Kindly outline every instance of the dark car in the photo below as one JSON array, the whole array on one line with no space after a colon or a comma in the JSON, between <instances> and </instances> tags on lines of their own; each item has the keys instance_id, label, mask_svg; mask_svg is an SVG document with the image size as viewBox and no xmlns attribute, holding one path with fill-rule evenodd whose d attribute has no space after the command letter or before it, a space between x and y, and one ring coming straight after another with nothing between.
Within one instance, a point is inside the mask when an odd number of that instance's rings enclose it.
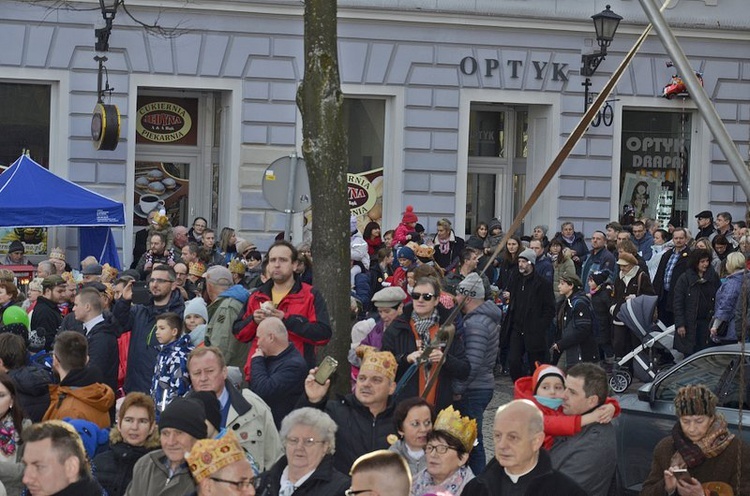
<instances>
[{"instance_id":1,"label":"dark car","mask_svg":"<svg viewBox=\"0 0 750 496\"><path fill-rule=\"evenodd\" d=\"M621 412L614 422L617 434L618 448L617 486L621 495L639 494L643 482L649 475L654 448L661 439L670 435L676 419L673 401L678 390L685 385L704 384L716 394L719 400L718 411L724 415L731 430L737 433L740 416L740 395L742 352L740 344L735 344L709 348L692 355L678 364L659 373L653 381L640 387L637 394L627 394L619 396ZM750 345L746 345L744 353L744 393L742 411L743 439L750 443Z\"/></svg>"}]
</instances>

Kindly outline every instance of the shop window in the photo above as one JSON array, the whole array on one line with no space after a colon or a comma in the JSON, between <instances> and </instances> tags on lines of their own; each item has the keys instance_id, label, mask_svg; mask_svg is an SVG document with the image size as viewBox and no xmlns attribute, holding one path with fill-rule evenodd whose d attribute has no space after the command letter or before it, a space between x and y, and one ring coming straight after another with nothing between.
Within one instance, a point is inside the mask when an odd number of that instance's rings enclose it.
<instances>
[{"instance_id":1,"label":"shop window","mask_svg":"<svg viewBox=\"0 0 750 496\"><path fill-rule=\"evenodd\" d=\"M469 131L469 157L489 157L506 158L506 132L505 127L506 113L503 111L494 111L472 110L470 114Z\"/></svg>"},{"instance_id":2,"label":"shop window","mask_svg":"<svg viewBox=\"0 0 750 496\"><path fill-rule=\"evenodd\" d=\"M671 221L686 225L688 208L689 176L689 157L692 116L688 113L624 110L622 135L619 214L620 222L627 227L635 220L645 218L657 219L664 226Z\"/></svg>"},{"instance_id":3,"label":"shop window","mask_svg":"<svg viewBox=\"0 0 750 496\"><path fill-rule=\"evenodd\" d=\"M31 158L44 167L49 167L50 117L51 86L41 84L7 83L0 83L0 107L2 111L0 118L0 166L9 166L21 155L24 150L28 150Z\"/></svg>"}]
</instances>

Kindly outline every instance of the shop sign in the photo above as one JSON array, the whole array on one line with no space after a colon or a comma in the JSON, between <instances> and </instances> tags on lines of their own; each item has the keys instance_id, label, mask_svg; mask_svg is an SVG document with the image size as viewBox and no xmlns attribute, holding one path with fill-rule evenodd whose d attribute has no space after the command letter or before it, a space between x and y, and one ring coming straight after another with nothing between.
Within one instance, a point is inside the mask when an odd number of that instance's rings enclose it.
<instances>
[{"instance_id":1,"label":"shop sign","mask_svg":"<svg viewBox=\"0 0 750 496\"><path fill-rule=\"evenodd\" d=\"M625 154L626 165L634 169L671 169L680 168L684 163L688 154L686 139L671 137L660 137L638 136L632 135L630 136L623 136L625 148L629 153Z\"/></svg>"},{"instance_id":2,"label":"shop sign","mask_svg":"<svg viewBox=\"0 0 750 496\"><path fill-rule=\"evenodd\" d=\"M196 127L197 99L147 99L139 97L136 123L137 141L141 143L150 143L192 145L196 144L197 132Z\"/></svg>"},{"instance_id":3,"label":"shop sign","mask_svg":"<svg viewBox=\"0 0 750 496\"><path fill-rule=\"evenodd\" d=\"M532 66L534 70L534 78L537 80L543 80L548 70L551 71L551 81L568 81L567 70L568 64L554 62L550 65L547 61L532 61ZM467 56L460 61L459 67L462 74L469 76L477 73L480 67L480 63L475 57ZM493 77L493 72L500 70L500 60L496 59L483 59L481 66L483 77ZM508 60L506 63L510 70L510 79L519 79L518 70L523 67L524 60Z\"/></svg>"},{"instance_id":4,"label":"shop sign","mask_svg":"<svg viewBox=\"0 0 750 496\"><path fill-rule=\"evenodd\" d=\"M349 173L347 177L348 201L351 213L351 215L358 216L367 214L375 204L377 195L371 182L365 176L356 174Z\"/></svg>"}]
</instances>

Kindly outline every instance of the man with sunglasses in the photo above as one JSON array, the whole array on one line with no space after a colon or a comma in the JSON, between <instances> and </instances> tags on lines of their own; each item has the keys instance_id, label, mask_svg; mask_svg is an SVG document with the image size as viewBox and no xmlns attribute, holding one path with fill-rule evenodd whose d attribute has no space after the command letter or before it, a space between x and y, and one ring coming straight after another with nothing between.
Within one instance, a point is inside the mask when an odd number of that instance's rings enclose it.
<instances>
[{"instance_id":1,"label":"man with sunglasses","mask_svg":"<svg viewBox=\"0 0 750 496\"><path fill-rule=\"evenodd\" d=\"M182 316L184 312L184 301L180 292L176 287L176 276L173 268L163 264L153 267L148 287L152 296L147 304L132 304L133 294L133 281L129 281L122 290L122 295L115 303L113 309L113 317L122 329L131 329L131 337L129 345L128 361L124 387L125 392L139 391L148 394L150 390L152 377L157 355L157 342L154 330L156 317L163 313L172 312Z\"/></svg>"}]
</instances>

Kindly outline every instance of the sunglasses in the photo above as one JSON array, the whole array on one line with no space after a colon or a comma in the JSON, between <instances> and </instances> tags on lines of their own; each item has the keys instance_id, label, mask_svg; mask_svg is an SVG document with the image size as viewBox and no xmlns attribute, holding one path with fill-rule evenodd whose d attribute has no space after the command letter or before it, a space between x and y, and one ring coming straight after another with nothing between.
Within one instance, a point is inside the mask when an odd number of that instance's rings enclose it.
<instances>
[{"instance_id":1,"label":"sunglasses","mask_svg":"<svg viewBox=\"0 0 750 496\"><path fill-rule=\"evenodd\" d=\"M428 302L432 300L436 296L432 293L426 293L412 292L410 295L413 300L419 300L420 298Z\"/></svg>"}]
</instances>

